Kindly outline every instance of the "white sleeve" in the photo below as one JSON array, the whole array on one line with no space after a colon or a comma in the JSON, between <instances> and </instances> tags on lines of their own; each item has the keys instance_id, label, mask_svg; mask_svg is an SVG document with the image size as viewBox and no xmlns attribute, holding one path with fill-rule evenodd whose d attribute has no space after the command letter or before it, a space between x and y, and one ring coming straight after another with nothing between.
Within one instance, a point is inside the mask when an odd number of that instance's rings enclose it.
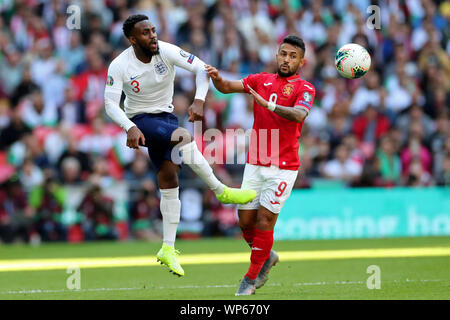
<instances>
[{"instance_id":1,"label":"white sleeve","mask_svg":"<svg viewBox=\"0 0 450 320\"><path fill-rule=\"evenodd\" d=\"M115 63L111 63L108 69L107 83L106 83L104 96L105 104L105 109L108 116L117 124L127 131L135 125L126 115L124 111L120 107L120 102L122 91L123 83L122 74L119 65Z\"/></svg>"},{"instance_id":2,"label":"white sleeve","mask_svg":"<svg viewBox=\"0 0 450 320\"><path fill-rule=\"evenodd\" d=\"M172 64L192 72L196 74L196 90L195 99L199 99L205 101L206 96L209 88L209 76L205 69L205 63L193 54L186 52L177 46L169 43L164 43L163 47L163 51L164 55Z\"/></svg>"}]
</instances>

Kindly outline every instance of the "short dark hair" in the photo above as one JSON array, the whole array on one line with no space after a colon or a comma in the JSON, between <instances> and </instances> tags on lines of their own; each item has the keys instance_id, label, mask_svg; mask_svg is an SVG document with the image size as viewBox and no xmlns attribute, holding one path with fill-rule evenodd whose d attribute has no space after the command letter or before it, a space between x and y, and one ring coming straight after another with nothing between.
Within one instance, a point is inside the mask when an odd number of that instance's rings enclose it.
<instances>
[{"instance_id":1,"label":"short dark hair","mask_svg":"<svg viewBox=\"0 0 450 320\"><path fill-rule=\"evenodd\" d=\"M130 37L132 31L135 24L141 21L148 20L149 18L145 15L139 14L135 14L137 15L132 15L127 18L123 24L123 31L124 35L128 38Z\"/></svg>"},{"instance_id":2,"label":"short dark hair","mask_svg":"<svg viewBox=\"0 0 450 320\"><path fill-rule=\"evenodd\" d=\"M282 44L285 43L287 43L302 49L304 55L305 53L305 44L303 40L301 38L294 35L288 35L282 40Z\"/></svg>"}]
</instances>

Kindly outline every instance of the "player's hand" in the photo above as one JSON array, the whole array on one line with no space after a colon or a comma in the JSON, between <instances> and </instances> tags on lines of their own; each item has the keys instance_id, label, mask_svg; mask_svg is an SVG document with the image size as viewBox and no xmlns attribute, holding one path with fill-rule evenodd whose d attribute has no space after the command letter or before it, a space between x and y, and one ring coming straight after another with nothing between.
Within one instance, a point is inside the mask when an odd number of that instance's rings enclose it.
<instances>
[{"instance_id":1,"label":"player's hand","mask_svg":"<svg viewBox=\"0 0 450 320\"><path fill-rule=\"evenodd\" d=\"M250 94L252 94L255 99L257 103L265 108L267 108L268 104L268 102L254 90L248 85L247 86L250 92Z\"/></svg>"},{"instance_id":2,"label":"player's hand","mask_svg":"<svg viewBox=\"0 0 450 320\"><path fill-rule=\"evenodd\" d=\"M133 126L128 130L127 135L127 143L126 145L130 148L137 149L139 148L139 144L140 140L143 146L145 146L145 138L143 134L140 129L136 126Z\"/></svg>"},{"instance_id":3,"label":"player's hand","mask_svg":"<svg viewBox=\"0 0 450 320\"><path fill-rule=\"evenodd\" d=\"M220 78L219 73L219 72L216 68L209 65L205 65L205 69L208 74L212 80L218 80Z\"/></svg>"},{"instance_id":4,"label":"player's hand","mask_svg":"<svg viewBox=\"0 0 450 320\"><path fill-rule=\"evenodd\" d=\"M192 122L199 120L202 120L203 114L203 107L204 101L197 99L195 99L193 103L189 108L188 111L189 121Z\"/></svg>"}]
</instances>

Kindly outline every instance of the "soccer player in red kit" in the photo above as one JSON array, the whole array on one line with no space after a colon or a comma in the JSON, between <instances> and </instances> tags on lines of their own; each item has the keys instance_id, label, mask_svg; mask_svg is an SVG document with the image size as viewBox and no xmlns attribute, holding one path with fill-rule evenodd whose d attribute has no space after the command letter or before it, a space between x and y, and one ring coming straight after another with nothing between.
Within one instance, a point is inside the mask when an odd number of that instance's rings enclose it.
<instances>
[{"instance_id":1,"label":"soccer player in red kit","mask_svg":"<svg viewBox=\"0 0 450 320\"><path fill-rule=\"evenodd\" d=\"M250 266L240 285L236 295L249 295L255 293L255 289L260 288L267 281L269 271L279 260L277 253L272 250L273 242L273 232L277 218L294 185L300 164L299 157L299 139L303 123L312 106L315 93L315 89L312 84L301 79L298 72L305 62L305 45L302 39L296 36L290 35L284 38L276 55L278 70L276 74L262 73L250 75L242 80L228 81L222 78L216 68L207 65L206 69L217 89L223 93L248 93L254 96L253 110L254 114L253 132L250 141L250 146L243 177L242 188L249 188L257 191L257 197L250 203L238 206L239 223L244 238L251 248Z\"/></svg>"}]
</instances>

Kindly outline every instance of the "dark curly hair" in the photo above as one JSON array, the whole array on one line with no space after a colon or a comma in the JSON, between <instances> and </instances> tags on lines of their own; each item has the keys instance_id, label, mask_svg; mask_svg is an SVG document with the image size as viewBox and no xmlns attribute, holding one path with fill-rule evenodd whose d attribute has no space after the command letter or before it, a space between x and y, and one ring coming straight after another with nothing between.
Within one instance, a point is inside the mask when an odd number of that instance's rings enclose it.
<instances>
[{"instance_id":1,"label":"dark curly hair","mask_svg":"<svg viewBox=\"0 0 450 320\"><path fill-rule=\"evenodd\" d=\"M127 18L123 24L123 32L126 37L129 38L133 29L134 25L139 22L144 20L148 20L149 18L145 15L139 14L135 14L137 15L132 15Z\"/></svg>"},{"instance_id":2,"label":"dark curly hair","mask_svg":"<svg viewBox=\"0 0 450 320\"><path fill-rule=\"evenodd\" d=\"M282 41L282 43L287 43L302 49L303 53L304 55L305 53L305 45L304 41L300 38L294 35L287 35Z\"/></svg>"}]
</instances>

